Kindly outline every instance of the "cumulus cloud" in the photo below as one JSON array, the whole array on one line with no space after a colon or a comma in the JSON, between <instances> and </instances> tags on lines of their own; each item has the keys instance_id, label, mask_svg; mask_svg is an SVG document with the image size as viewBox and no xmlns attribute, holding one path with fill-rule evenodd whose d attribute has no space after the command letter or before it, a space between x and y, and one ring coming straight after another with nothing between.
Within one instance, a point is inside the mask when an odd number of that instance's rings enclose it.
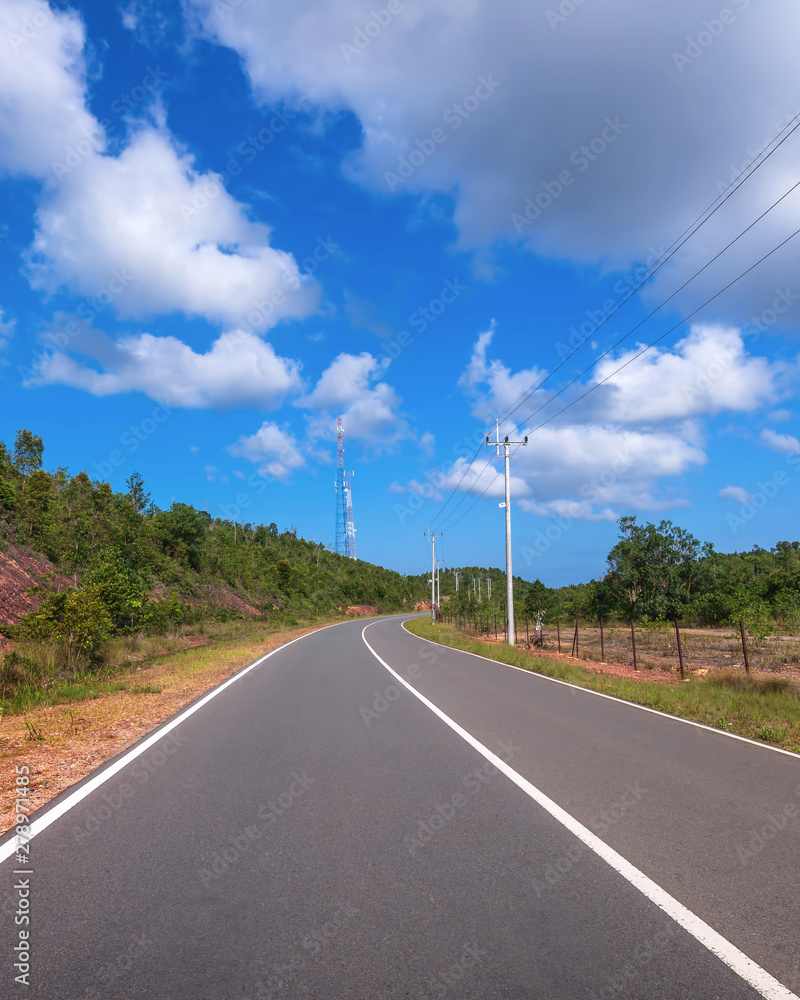
<instances>
[{"instance_id":1,"label":"cumulus cloud","mask_svg":"<svg viewBox=\"0 0 800 1000\"><path fill-rule=\"evenodd\" d=\"M653 240L671 243L799 110L786 98L794 79L800 11L791 0L766 0L757 7L743 0L731 5L735 19L709 47L696 43L708 20L718 22L720 6L716 0L681 0L656 7L623 0L593 0L559 21L552 0L498 6L493 0L430 0L426 4L407 3L382 26L374 18L372 0L322 0L313 4L279 0L266 4L219 5L212 0L190 0L205 34L240 54L259 99L352 110L362 124L363 142L345 165L351 176L379 193L450 194L461 248L481 248L499 240L520 241L540 253L624 269L641 260ZM713 253L793 183L799 142L795 135L680 255L663 276L667 287ZM741 301L728 297L718 310L767 309L778 287L795 279L791 253L772 260L769 270L752 277ZM800 196L795 196L723 262L727 274L764 245L771 245L800 225ZM711 268L697 287L719 289L719 272ZM761 67L757 80L740 72L743 64ZM703 108L703 128L698 130L697 108Z\"/></svg>"},{"instance_id":2,"label":"cumulus cloud","mask_svg":"<svg viewBox=\"0 0 800 1000\"><path fill-rule=\"evenodd\" d=\"M340 353L322 374L311 392L294 404L313 411L309 424L310 438L330 438L336 433L336 417L341 416L348 440L358 440L377 452L390 450L410 435L410 427L400 411L401 399L387 382L376 381L384 369L381 363L370 353L364 352L359 355Z\"/></svg>"},{"instance_id":3,"label":"cumulus cloud","mask_svg":"<svg viewBox=\"0 0 800 1000\"><path fill-rule=\"evenodd\" d=\"M302 384L296 361L277 356L272 346L247 331L230 331L221 335L206 353L196 353L191 347L171 336L161 337L146 333L114 340L94 331L80 340L80 349L100 366L100 370L59 351L46 360L28 383L32 385L62 384L85 390L96 396L102 396L137 391L157 400L181 407L226 409L246 405L269 409L278 406L287 395L300 391Z\"/></svg>"},{"instance_id":4,"label":"cumulus cloud","mask_svg":"<svg viewBox=\"0 0 800 1000\"><path fill-rule=\"evenodd\" d=\"M228 451L233 455L245 458L259 465L259 473L285 482L293 471L305 465L305 459L294 436L287 430L281 429L276 423L264 422L256 433L249 436L243 436L233 445L229 446Z\"/></svg>"},{"instance_id":5,"label":"cumulus cloud","mask_svg":"<svg viewBox=\"0 0 800 1000\"><path fill-rule=\"evenodd\" d=\"M747 492L744 488L736 486L730 485L720 490L718 494L719 498L732 500L739 504L748 504L752 502L752 495Z\"/></svg>"},{"instance_id":6,"label":"cumulus cloud","mask_svg":"<svg viewBox=\"0 0 800 1000\"><path fill-rule=\"evenodd\" d=\"M193 158L179 147L166 128L164 112L155 104L152 110L156 124L132 123L129 141L118 155L108 155L104 130L88 109L84 50L87 35L79 14L54 8L39 0L1 0L0 5L0 95L0 171L34 177L43 183L34 241L26 258L31 285L50 293L60 288L93 297L117 283L112 302L119 315L136 318L177 312L206 318L223 326L246 323L251 330L264 331L282 319L306 316L316 308L320 289L312 279L302 276L292 256L270 246L270 228L250 220L247 207L231 197L216 174L196 171ZM142 13L137 5L128 8L129 19Z\"/></svg>"},{"instance_id":7,"label":"cumulus cloud","mask_svg":"<svg viewBox=\"0 0 800 1000\"><path fill-rule=\"evenodd\" d=\"M93 296L118 280L112 303L119 314L135 317L180 312L225 324L245 321L251 329L265 330L283 318L304 316L316 305L317 285L301 275L293 256L269 246L269 228L249 221L245 208L228 194L216 175L195 172L192 157L180 151L164 128L139 127L118 157L91 154L47 194L37 214L37 232L28 260L32 285L51 291L64 285L79 293Z\"/></svg>"},{"instance_id":8,"label":"cumulus cloud","mask_svg":"<svg viewBox=\"0 0 800 1000\"><path fill-rule=\"evenodd\" d=\"M619 355L603 359L595 368L593 378L595 383L605 382L609 390L602 395L602 406L610 420L624 422L677 420L690 418L702 414L716 414L723 410L751 412L773 401L780 393L780 379L785 366L746 354L741 332L733 328L697 325L671 349L654 348L638 358L643 344Z\"/></svg>"},{"instance_id":9,"label":"cumulus cloud","mask_svg":"<svg viewBox=\"0 0 800 1000\"><path fill-rule=\"evenodd\" d=\"M800 442L795 436L780 434L771 429L765 429L761 431L760 440L768 447L773 450L783 454L794 453L800 453Z\"/></svg>"},{"instance_id":10,"label":"cumulus cloud","mask_svg":"<svg viewBox=\"0 0 800 1000\"><path fill-rule=\"evenodd\" d=\"M105 137L98 123L85 106L85 65L83 55L85 31L81 18L75 11L53 8L39 0L3 0L0 4L0 95L0 170L13 174L23 174L41 178L52 177L52 161L64 158L69 148L84 142L90 150L104 149Z\"/></svg>"},{"instance_id":11,"label":"cumulus cloud","mask_svg":"<svg viewBox=\"0 0 800 1000\"><path fill-rule=\"evenodd\" d=\"M671 349L664 348L641 357L604 385L599 384L637 351L600 361L588 379L531 420L530 415L555 389L540 390L511 418L502 416L543 374L536 368L515 371L490 353L494 328L479 335L459 386L471 399L473 412L489 431L495 417L500 417L500 433L516 441L528 434L528 446L515 448L513 493L521 508L532 513L595 520L613 520L626 511L654 511L687 504L672 487L680 477L707 464L701 418L724 412L752 412L770 403L785 391L783 382L794 369L746 354L740 330L719 326L697 326ZM449 468L432 475L431 481L440 492L453 489L500 498L504 489L499 463L487 454L471 464L460 458ZM800 450L800 441L765 430L761 441L778 450ZM543 420L593 386L596 390L552 421L540 426Z\"/></svg>"}]
</instances>

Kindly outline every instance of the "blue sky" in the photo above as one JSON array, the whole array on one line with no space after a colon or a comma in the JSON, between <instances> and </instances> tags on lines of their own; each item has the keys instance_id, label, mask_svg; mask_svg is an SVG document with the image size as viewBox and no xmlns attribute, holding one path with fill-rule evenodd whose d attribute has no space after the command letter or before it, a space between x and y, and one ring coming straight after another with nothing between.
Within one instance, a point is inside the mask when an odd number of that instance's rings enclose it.
<instances>
[{"instance_id":1,"label":"blue sky","mask_svg":"<svg viewBox=\"0 0 800 1000\"><path fill-rule=\"evenodd\" d=\"M447 564L503 565L502 476L482 438L500 418L501 433L530 439L512 458L515 572L556 585L599 576L621 515L673 520L727 552L796 538L799 300L796 240L775 251L800 225L796 192L800 102L794 46L800 15L790 0L632 4L627 0L391 1L132 0L116 4L0 0L0 437L9 444L23 426L45 438L45 466L87 471L120 491L136 469L161 507L180 500L238 520L295 526L301 536L333 543L336 417L343 415L360 557L409 573L430 565L424 531L433 522ZM711 206L720 206L684 244L674 245ZM711 264L712 259L784 195L784 199Z\"/></svg>"}]
</instances>

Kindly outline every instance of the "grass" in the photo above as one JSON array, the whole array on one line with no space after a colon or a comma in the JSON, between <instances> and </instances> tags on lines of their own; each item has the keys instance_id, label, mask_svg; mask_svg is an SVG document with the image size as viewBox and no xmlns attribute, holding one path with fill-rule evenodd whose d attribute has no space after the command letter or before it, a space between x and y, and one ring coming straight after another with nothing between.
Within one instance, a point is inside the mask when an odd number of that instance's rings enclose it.
<instances>
[{"instance_id":1,"label":"grass","mask_svg":"<svg viewBox=\"0 0 800 1000\"><path fill-rule=\"evenodd\" d=\"M747 675L733 671L713 671L703 677L691 676L687 682L676 684L657 684L643 680L635 680L590 670L574 663L540 658L533 652L507 646L496 646L473 640L449 626L432 624L416 618L405 626L418 636L551 677L727 731L765 742L800 753L800 688L788 678L771 676Z\"/></svg>"},{"instance_id":2,"label":"grass","mask_svg":"<svg viewBox=\"0 0 800 1000\"><path fill-rule=\"evenodd\" d=\"M0 680L4 694L0 698L0 717L23 714L38 708L87 701L122 692L140 695L157 694L163 690L165 684L136 683L138 672L169 659L169 673L180 675L180 665L209 663L222 649L233 649L239 643L239 652L246 654L266 638L286 631L285 627L266 628L264 621L233 621L206 625L204 629L205 646L184 646L186 636L193 633L187 626L171 636L129 636L116 638L103 645L97 664L70 672L57 669L54 646L43 643L20 643L17 649L19 656L8 671L0 656Z\"/></svg>"}]
</instances>

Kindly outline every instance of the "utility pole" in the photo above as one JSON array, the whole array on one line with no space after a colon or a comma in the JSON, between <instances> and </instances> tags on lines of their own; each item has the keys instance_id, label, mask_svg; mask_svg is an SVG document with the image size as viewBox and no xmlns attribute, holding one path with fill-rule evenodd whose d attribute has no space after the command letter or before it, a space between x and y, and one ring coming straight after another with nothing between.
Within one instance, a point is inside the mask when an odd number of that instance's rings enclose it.
<instances>
[{"instance_id":1,"label":"utility pole","mask_svg":"<svg viewBox=\"0 0 800 1000\"><path fill-rule=\"evenodd\" d=\"M437 607L440 607L440 571L441 561L437 559L436 582Z\"/></svg>"},{"instance_id":2,"label":"utility pole","mask_svg":"<svg viewBox=\"0 0 800 1000\"><path fill-rule=\"evenodd\" d=\"M486 578L487 586L487 596L488 600L491 600L491 578Z\"/></svg>"},{"instance_id":3,"label":"utility pole","mask_svg":"<svg viewBox=\"0 0 800 1000\"><path fill-rule=\"evenodd\" d=\"M511 445L526 446L528 441L527 435L522 442L511 442L507 435L501 442L499 435L499 421L497 427L497 438L493 443L486 435L486 445L497 449L497 455L501 455L500 448L504 448L505 482L505 502L500 504L501 508L505 507L506 564L507 633L507 642L511 645L515 645L515 632L514 617L511 528L510 468L510 450Z\"/></svg>"},{"instance_id":4,"label":"utility pole","mask_svg":"<svg viewBox=\"0 0 800 1000\"><path fill-rule=\"evenodd\" d=\"M428 531L425 535L426 538L430 538L432 547L432 564L431 587L431 624L435 624L436 609L437 605L435 600L436 594L436 574L435 543L437 537L441 538L443 534L430 534L430 527Z\"/></svg>"},{"instance_id":5,"label":"utility pole","mask_svg":"<svg viewBox=\"0 0 800 1000\"><path fill-rule=\"evenodd\" d=\"M456 570L455 575L455 590L458 594L458 590L459 574Z\"/></svg>"}]
</instances>

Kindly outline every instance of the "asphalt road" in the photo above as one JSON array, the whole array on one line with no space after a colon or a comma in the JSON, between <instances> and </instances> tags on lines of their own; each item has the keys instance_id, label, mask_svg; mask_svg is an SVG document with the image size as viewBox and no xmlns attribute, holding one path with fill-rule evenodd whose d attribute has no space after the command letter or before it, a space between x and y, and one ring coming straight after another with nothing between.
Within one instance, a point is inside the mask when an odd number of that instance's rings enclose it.
<instances>
[{"instance_id":1,"label":"asphalt road","mask_svg":"<svg viewBox=\"0 0 800 1000\"><path fill-rule=\"evenodd\" d=\"M74 805L68 791L35 816L42 829L30 843L30 876L21 876L15 855L0 864L0 981L4 995L59 1000L86 998L390 998L457 997L594 1000L616 997L725 1000L771 995L740 977L522 788L391 675L363 642L364 621L319 631L283 648L233 682L129 761L107 766L108 779ZM393 619L374 622L364 635L378 655L466 732L788 988L800 991L800 878L796 865L800 807L800 760L416 639ZM17 885L29 879L30 986L15 984Z\"/></svg>"}]
</instances>

